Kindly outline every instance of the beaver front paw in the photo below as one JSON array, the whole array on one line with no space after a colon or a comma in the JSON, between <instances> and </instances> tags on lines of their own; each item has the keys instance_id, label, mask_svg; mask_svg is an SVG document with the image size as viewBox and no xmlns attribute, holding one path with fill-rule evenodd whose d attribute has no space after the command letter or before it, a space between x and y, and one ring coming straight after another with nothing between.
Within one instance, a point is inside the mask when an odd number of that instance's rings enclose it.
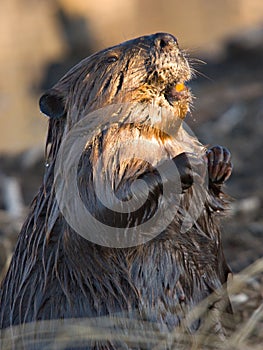
<instances>
[{"instance_id":1,"label":"beaver front paw","mask_svg":"<svg viewBox=\"0 0 263 350\"><path fill-rule=\"evenodd\" d=\"M206 153L206 157L208 162L208 169L209 179L213 184L220 185L224 183L230 176L232 172L231 154L229 150L227 148L217 145L208 149Z\"/></svg>"},{"instance_id":2,"label":"beaver front paw","mask_svg":"<svg viewBox=\"0 0 263 350\"><path fill-rule=\"evenodd\" d=\"M192 186L195 182L202 183L205 181L205 177L207 168L207 164L206 160L202 158L195 155L195 154L184 152L173 158L175 164L180 175L181 185L183 192Z\"/></svg>"}]
</instances>

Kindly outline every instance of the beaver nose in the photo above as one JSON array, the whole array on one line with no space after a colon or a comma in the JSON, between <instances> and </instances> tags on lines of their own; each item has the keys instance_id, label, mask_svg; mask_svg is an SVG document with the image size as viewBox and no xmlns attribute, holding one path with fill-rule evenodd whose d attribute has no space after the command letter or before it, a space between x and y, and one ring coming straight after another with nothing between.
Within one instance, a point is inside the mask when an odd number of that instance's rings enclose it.
<instances>
[{"instance_id":1,"label":"beaver nose","mask_svg":"<svg viewBox=\"0 0 263 350\"><path fill-rule=\"evenodd\" d=\"M156 47L162 50L163 49L167 47L167 48L173 46L174 46L178 47L178 43L176 38L172 35L167 33L156 33L154 36L154 43Z\"/></svg>"}]
</instances>

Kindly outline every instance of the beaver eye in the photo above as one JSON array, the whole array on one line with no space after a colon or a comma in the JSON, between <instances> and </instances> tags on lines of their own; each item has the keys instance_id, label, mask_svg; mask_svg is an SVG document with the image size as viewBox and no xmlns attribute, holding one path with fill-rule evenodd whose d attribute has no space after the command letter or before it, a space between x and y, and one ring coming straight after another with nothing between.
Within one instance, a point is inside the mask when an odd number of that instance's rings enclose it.
<instances>
[{"instance_id":1,"label":"beaver eye","mask_svg":"<svg viewBox=\"0 0 263 350\"><path fill-rule=\"evenodd\" d=\"M107 63L112 63L117 61L118 59L119 58L115 55L111 55L113 56L109 56L106 60Z\"/></svg>"}]
</instances>

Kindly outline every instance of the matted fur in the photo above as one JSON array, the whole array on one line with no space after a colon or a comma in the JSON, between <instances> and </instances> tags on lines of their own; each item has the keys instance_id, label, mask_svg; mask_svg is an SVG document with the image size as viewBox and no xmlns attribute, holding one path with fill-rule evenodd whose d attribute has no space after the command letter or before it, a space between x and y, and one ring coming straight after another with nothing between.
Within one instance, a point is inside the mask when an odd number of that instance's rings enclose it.
<instances>
[{"instance_id":1,"label":"matted fur","mask_svg":"<svg viewBox=\"0 0 263 350\"><path fill-rule=\"evenodd\" d=\"M189 310L226 283L229 271L222 249L218 219L226 208L227 202L220 185L210 182L207 188L203 186L200 167L206 164L203 159L206 149L179 125L176 140L157 132L140 124L136 126L113 126L105 132L101 131L84 150L80 162L78 176L80 193L88 208L96 212L101 220L108 220L107 211L98 207L91 179L95 175L93 165L94 157L114 147L116 140L138 137L156 141L160 146L160 154L153 154L153 165L164 160L164 152L167 159L174 158L183 152L190 154L199 166L194 170L200 178L193 187L189 186L181 196L180 208L171 224L154 239L142 245L123 249L103 247L89 242L76 233L68 224L61 213L55 197L54 178L54 167L61 142L74 125L91 112L110 104L134 102L162 106L170 109L175 121L181 123L191 103L191 94L188 89L177 95L172 88L178 83L182 84L191 78L191 70L185 56L172 36L161 33L132 40L97 53L79 63L41 98L41 110L50 117L47 141L46 169L42 185L31 206L30 213L21 231L9 270L1 286L0 295L0 328L40 320L61 319L121 314L140 320L155 322L158 328L172 329L180 324ZM139 213L137 224L143 223L155 211L162 192L159 176L149 177L155 171L147 164L133 159L124 164L123 160L118 158L119 168L112 169L113 159L105 157L104 167L115 186L123 188L120 195L123 200L127 194L127 186L142 176L149 186L150 199ZM193 200L199 207L201 198L207 198L198 219L186 232L181 232L181 226L188 208ZM219 292L218 301L207 311L214 315L213 331L222 334L221 315L223 298ZM190 332L198 329L203 320L199 320L187 326ZM100 349L114 349L114 344L104 344ZM113 225L120 219L116 216L111 219ZM97 120L98 128L103 121Z\"/></svg>"}]
</instances>

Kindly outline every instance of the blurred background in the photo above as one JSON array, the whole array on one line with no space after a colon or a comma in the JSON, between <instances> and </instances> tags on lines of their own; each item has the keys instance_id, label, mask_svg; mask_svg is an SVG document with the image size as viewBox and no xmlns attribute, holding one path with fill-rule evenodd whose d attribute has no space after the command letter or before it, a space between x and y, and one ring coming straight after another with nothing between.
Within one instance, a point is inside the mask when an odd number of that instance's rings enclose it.
<instances>
[{"instance_id":1,"label":"blurred background","mask_svg":"<svg viewBox=\"0 0 263 350\"><path fill-rule=\"evenodd\" d=\"M43 154L48 121L38 110L38 100L42 92L50 87L72 66L95 51L135 37L160 31L170 32L178 38L180 46L188 51L192 57L199 58L207 63L194 67L200 72L190 86L196 97L192 114L187 117L187 122L204 144L221 144L229 148L233 154L234 171L226 189L234 199L228 218L223 222L224 242L227 258L234 272L238 272L263 255L263 188L262 184L263 114L263 0L142 0L1 0L0 7L0 221L0 281L7 268L19 230L32 200L40 184L44 168ZM237 302L242 313L248 315L262 300L262 275L247 285L242 298Z\"/></svg>"}]
</instances>

